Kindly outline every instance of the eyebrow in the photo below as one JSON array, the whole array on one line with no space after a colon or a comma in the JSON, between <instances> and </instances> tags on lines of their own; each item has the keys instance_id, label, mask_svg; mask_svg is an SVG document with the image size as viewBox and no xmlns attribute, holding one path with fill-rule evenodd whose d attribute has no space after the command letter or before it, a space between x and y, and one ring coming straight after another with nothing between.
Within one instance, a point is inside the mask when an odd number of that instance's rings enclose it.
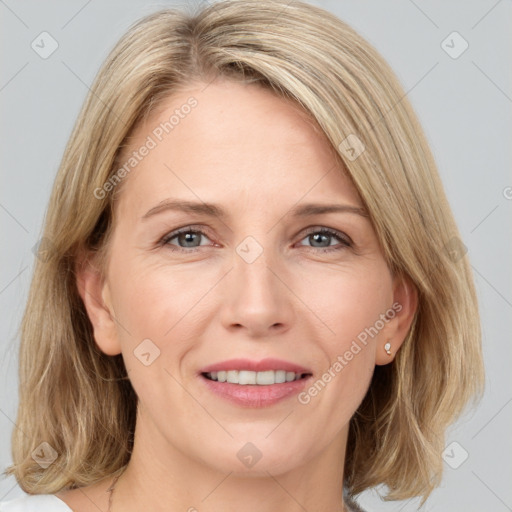
<instances>
[{"instance_id":1,"label":"eyebrow","mask_svg":"<svg viewBox=\"0 0 512 512\"><path fill-rule=\"evenodd\" d=\"M187 213L192 213L201 214L222 219L227 217L227 214L221 206L211 203L177 200L173 199L165 199L142 216L140 220L145 220L164 211L179 211ZM309 203L293 207L288 213L293 217L307 217L321 214L334 213L350 213L359 215L364 217L368 217L368 213L364 208L346 204L333 204Z\"/></svg>"}]
</instances>

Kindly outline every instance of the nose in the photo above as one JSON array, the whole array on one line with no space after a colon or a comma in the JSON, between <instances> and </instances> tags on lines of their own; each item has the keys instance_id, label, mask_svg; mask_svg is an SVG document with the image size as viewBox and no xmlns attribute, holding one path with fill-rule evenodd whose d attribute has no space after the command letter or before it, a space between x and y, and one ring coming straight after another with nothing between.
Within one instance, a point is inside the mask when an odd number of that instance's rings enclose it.
<instances>
[{"instance_id":1,"label":"nose","mask_svg":"<svg viewBox=\"0 0 512 512\"><path fill-rule=\"evenodd\" d=\"M278 260L278 258L271 255L271 251L264 250L255 260L251 262L238 254L234 253L233 267L224 281L224 302L222 306L221 321L226 330L243 332L246 336L254 338L262 338L272 336L287 331L291 326L295 316L294 295L290 288L290 274Z\"/></svg>"}]
</instances>

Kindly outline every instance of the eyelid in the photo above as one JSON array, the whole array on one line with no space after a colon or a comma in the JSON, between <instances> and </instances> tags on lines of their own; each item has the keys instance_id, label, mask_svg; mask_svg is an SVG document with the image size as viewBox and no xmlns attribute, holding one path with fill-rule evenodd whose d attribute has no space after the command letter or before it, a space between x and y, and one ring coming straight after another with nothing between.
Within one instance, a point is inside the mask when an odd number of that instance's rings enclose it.
<instances>
[{"instance_id":1,"label":"eyelid","mask_svg":"<svg viewBox=\"0 0 512 512\"><path fill-rule=\"evenodd\" d=\"M300 244L301 247L306 247L316 252L332 252L353 246L353 241L347 234L339 230L325 226L318 225L302 229L296 236L301 236L298 242L300 242L312 233L322 233L332 237L338 238L344 247L331 246L320 248ZM194 247L188 248L179 247L169 243L173 239L183 233L192 232L206 237L211 240L209 233L210 229L204 225L187 225L177 228L166 234L159 240L158 246L173 246L173 250L186 253L194 252L206 247L212 247L212 245Z\"/></svg>"},{"instance_id":2,"label":"eyelid","mask_svg":"<svg viewBox=\"0 0 512 512\"><path fill-rule=\"evenodd\" d=\"M353 242L351 238L344 232L334 228L330 228L326 226L317 225L307 228L303 238L313 233L324 233L338 238L344 242L348 245L352 246Z\"/></svg>"},{"instance_id":3,"label":"eyelid","mask_svg":"<svg viewBox=\"0 0 512 512\"><path fill-rule=\"evenodd\" d=\"M202 225L186 225L179 228L177 228L167 233L160 239L159 243L165 244L177 236L183 233L196 232L210 239L209 230L208 226Z\"/></svg>"}]
</instances>

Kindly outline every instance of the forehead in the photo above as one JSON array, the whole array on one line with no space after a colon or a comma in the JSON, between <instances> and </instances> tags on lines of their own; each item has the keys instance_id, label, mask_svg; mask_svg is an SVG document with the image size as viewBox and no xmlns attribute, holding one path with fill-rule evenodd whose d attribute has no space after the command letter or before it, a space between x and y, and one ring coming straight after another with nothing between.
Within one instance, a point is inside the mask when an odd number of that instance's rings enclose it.
<instances>
[{"instance_id":1,"label":"forehead","mask_svg":"<svg viewBox=\"0 0 512 512\"><path fill-rule=\"evenodd\" d=\"M324 134L308 114L295 103L259 86L220 81L209 85L200 84L169 96L156 111L135 129L129 143L121 155L122 164L135 157L136 164L124 183L121 203L129 201L131 209L141 207L170 195L196 199L233 202L237 196L246 200L261 201L271 196L276 200L298 201L306 193L311 200L326 198L335 199L341 194L357 203L357 195L331 145ZM133 155L144 151L145 156ZM141 151L145 146L151 149Z\"/></svg>"}]
</instances>

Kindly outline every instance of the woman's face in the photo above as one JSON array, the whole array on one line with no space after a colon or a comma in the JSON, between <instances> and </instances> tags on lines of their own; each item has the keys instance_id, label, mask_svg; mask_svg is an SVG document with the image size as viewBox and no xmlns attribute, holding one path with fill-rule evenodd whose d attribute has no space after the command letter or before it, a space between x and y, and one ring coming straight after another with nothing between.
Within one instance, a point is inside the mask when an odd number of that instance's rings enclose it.
<instances>
[{"instance_id":1,"label":"woman's face","mask_svg":"<svg viewBox=\"0 0 512 512\"><path fill-rule=\"evenodd\" d=\"M122 353L130 379L139 398L137 434L154 458L178 453L221 471L279 473L320 456L330 444L337 458L342 455L349 421L367 391L375 365L392 361L383 348L388 339L396 349L406 332L401 324L400 287L391 277L373 229L355 189L334 156L329 143L295 105L259 87L218 80L208 86L201 84L168 98L163 108L138 126L120 161L129 163L117 206L105 281L97 285L92 277L84 279L90 295L100 294L103 308L88 304L97 343L108 354ZM211 381L206 374L216 364L219 378L239 379L250 384ZM303 377L290 383L280 381L287 378Z\"/></svg>"}]
</instances>

